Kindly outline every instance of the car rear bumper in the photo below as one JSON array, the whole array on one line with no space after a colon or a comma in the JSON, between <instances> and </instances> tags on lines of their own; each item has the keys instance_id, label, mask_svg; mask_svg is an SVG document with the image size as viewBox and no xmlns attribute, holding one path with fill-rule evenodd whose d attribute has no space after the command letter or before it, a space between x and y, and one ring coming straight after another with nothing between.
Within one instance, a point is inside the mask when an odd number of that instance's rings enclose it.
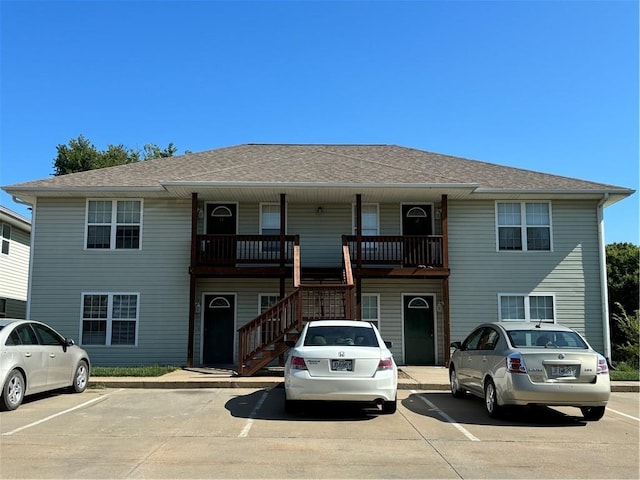
<instances>
[{"instance_id":1,"label":"car rear bumper","mask_svg":"<svg viewBox=\"0 0 640 480\"><path fill-rule=\"evenodd\" d=\"M377 372L376 377L362 378L312 377L307 371L302 370L293 372L285 377L285 388L287 400L317 400L340 401L372 402L381 399L385 401L392 401L396 399L397 385L397 374L391 371L387 372Z\"/></svg>"},{"instance_id":2,"label":"car rear bumper","mask_svg":"<svg viewBox=\"0 0 640 480\"><path fill-rule=\"evenodd\" d=\"M499 403L506 405L538 405L561 406L606 406L610 396L610 381L608 375L598 375L595 383L572 383L568 382L546 383L533 383L526 374L510 374L507 379L506 385L500 393Z\"/></svg>"}]
</instances>

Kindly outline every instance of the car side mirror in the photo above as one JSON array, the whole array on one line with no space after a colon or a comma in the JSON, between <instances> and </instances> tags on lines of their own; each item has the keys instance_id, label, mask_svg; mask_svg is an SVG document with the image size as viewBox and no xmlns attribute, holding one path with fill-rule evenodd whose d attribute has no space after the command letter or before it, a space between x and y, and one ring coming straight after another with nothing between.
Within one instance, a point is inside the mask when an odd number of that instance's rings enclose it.
<instances>
[{"instance_id":1,"label":"car side mirror","mask_svg":"<svg viewBox=\"0 0 640 480\"><path fill-rule=\"evenodd\" d=\"M462 350L462 346L461 342L457 341L453 342L449 345L453 348Z\"/></svg>"},{"instance_id":2,"label":"car side mirror","mask_svg":"<svg viewBox=\"0 0 640 480\"><path fill-rule=\"evenodd\" d=\"M393 345L394 344L390 341L384 341L385 345L388 349L391 349Z\"/></svg>"},{"instance_id":3,"label":"car side mirror","mask_svg":"<svg viewBox=\"0 0 640 480\"><path fill-rule=\"evenodd\" d=\"M295 346L296 342L297 341L289 340L285 340L284 343L287 347L292 348Z\"/></svg>"}]
</instances>

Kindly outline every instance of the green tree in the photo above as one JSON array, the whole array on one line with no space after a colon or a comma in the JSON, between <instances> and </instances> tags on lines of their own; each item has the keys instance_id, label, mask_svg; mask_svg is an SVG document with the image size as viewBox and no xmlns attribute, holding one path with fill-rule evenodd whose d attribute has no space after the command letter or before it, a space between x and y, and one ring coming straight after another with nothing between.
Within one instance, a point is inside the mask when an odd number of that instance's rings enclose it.
<instances>
[{"instance_id":1,"label":"green tree","mask_svg":"<svg viewBox=\"0 0 640 480\"><path fill-rule=\"evenodd\" d=\"M624 362L631 367L636 369L639 367L640 351L640 322L638 309L634 315L629 316L620 303L616 305L622 314L613 314L613 318L617 324L619 329L625 339L619 343L614 345L614 353L617 359Z\"/></svg>"},{"instance_id":2,"label":"green tree","mask_svg":"<svg viewBox=\"0 0 640 480\"><path fill-rule=\"evenodd\" d=\"M632 243L614 243L606 246L606 255L608 282L609 307L611 338L614 354L620 354L619 346L625 345L629 340L628 336L629 330L623 328L618 318L623 317L628 318L626 312L637 312L639 308L640 290L639 284L640 268L640 248Z\"/></svg>"},{"instance_id":3,"label":"green tree","mask_svg":"<svg viewBox=\"0 0 640 480\"><path fill-rule=\"evenodd\" d=\"M171 143L164 149L152 143L145 145L142 151L129 148L121 144L117 145L109 144L106 150L100 151L85 137L81 134L75 139L71 139L67 145L57 145L57 156L54 162L54 175L58 176L78 172L132 163L154 158L171 157L178 149Z\"/></svg>"}]
</instances>

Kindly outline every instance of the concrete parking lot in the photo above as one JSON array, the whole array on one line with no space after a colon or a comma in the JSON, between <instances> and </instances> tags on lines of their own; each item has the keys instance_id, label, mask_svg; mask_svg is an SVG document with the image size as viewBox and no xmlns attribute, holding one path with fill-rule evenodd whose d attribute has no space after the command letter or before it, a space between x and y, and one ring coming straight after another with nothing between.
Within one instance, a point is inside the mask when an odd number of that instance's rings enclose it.
<instances>
[{"instance_id":1,"label":"concrete parking lot","mask_svg":"<svg viewBox=\"0 0 640 480\"><path fill-rule=\"evenodd\" d=\"M498 420L488 419L480 399L454 399L445 391L400 390L398 411L392 415L380 415L373 411L334 405L313 405L297 415L287 415L283 408L283 389L125 389L91 389L80 395L52 394L29 398L17 411L0 413L0 478L14 478L565 478L638 478L640 474L639 453L639 393L613 393L606 416L599 422L584 422L577 408L517 409Z\"/></svg>"}]
</instances>

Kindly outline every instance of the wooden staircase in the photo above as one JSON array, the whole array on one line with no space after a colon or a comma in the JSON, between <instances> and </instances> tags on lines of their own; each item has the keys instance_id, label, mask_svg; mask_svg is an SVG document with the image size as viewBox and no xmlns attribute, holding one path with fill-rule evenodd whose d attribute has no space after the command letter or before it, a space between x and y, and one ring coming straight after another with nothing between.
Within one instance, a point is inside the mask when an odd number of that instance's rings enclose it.
<instances>
[{"instance_id":1,"label":"wooden staircase","mask_svg":"<svg viewBox=\"0 0 640 480\"><path fill-rule=\"evenodd\" d=\"M294 253L294 291L238 330L239 341L238 374L249 377L278 358L282 364L284 354L287 350L284 340L297 340L305 323L311 320L326 319L353 319L354 286L348 249L344 247L343 252L343 264L342 281L336 281L333 274L329 276L315 275L313 279L308 277L308 270L304 278L317 283L301 283L301 275L299 250ZM329 282L324 284L325 279Z\"/></svg>"}]
</instances>

